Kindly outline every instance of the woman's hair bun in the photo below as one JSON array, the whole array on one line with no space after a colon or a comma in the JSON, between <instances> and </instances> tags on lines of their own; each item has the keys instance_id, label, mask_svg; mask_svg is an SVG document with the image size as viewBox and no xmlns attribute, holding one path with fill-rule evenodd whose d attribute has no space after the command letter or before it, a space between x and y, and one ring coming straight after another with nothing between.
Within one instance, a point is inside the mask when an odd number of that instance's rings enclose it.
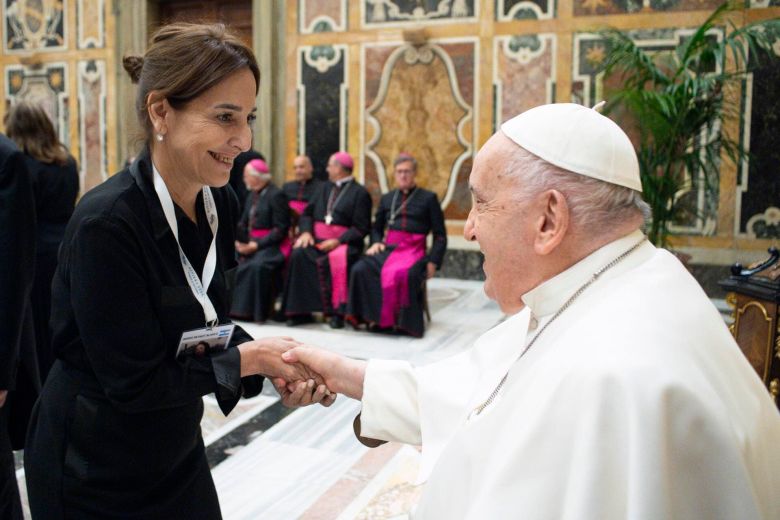
<instances>
[{"instance_id":1,"label":"woman's hair bun","mask_svg":"<svg viewBox=\"0 0 780 520\"><path fill-rule=\"evenodd\" d=\"M132 83L138 83L140 78L144 60L142 56L124 56L123 59L123 66L129 75L131 79Z\"/></svg>"}]
</instances>

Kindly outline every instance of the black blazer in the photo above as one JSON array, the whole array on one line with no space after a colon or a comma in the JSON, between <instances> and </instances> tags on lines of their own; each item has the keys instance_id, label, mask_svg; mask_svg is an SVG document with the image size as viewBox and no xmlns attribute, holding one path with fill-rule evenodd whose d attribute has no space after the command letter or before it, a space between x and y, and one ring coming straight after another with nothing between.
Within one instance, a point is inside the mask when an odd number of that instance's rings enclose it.
<instances>
[{"instance_id":1,"label":"black blazer","mask_svg":"<svg viewBox=\"0 0 780 520\"><path fill-rule=\"evenodd\" d=\"M14 390L21 351L29 349L34 352L34 345L22 344L22 332L32 284L34 271L36 218L31 177L26 165L25 156L10 139L0 133L0 390Z\"/></svg>"}]
</instances>

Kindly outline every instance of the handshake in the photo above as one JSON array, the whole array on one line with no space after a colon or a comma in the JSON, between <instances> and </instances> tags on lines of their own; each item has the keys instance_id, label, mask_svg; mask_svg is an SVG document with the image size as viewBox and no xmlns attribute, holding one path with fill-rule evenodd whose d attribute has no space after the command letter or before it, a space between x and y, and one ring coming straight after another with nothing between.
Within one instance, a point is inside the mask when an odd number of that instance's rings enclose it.
<instances>
[{"instance_id":1,"label":"handshake","mask_svg":"<svg viewBox=\"0 0 780 520\"><path fill-rule=\"evenodd\" d=\"M366 362L349 358L299 342L289 337L270 337L244 343L238 346L241 358L241 376L260 375L270 378L286 406L290 407L305 406L317 403L327 407L334 402L339 393L358 400L362 398Z\"/></svg>"}]
</instances>

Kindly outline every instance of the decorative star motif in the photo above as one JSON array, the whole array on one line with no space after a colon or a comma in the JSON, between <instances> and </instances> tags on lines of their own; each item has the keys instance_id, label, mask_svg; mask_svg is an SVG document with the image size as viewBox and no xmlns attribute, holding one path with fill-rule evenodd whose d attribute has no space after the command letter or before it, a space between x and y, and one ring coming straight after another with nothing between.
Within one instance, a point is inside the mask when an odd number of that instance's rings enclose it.
<instances>
[{"instance_id":1,"label":"decorative star motif","mask_svg":"<svg viewBox=\"0 0 780 520\"><path fill-rule=\"evenodd\" d=\"M585 57L587 62L594 68L603 63L605 56L605 50L604 46L600 44L597 44L587 49Z\"/></svg>"},{"instance_id":2,"label":"decorative star motif","mask_svg":"<svg viewBox=\"0 0 780 520\"><path fill-rule=\"evenodd\" d=\"M582 0L582 7L589 10L591 13L595 13L599 8L604 8L608 7L608 0Z\"/></svg>"}]
</instances>

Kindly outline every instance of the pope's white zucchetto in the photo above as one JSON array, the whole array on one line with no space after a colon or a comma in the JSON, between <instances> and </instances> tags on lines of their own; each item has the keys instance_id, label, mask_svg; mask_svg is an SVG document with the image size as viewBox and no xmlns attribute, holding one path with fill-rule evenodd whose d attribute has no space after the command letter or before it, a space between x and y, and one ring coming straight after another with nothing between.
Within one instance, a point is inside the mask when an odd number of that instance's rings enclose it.
<instances>
[{"instance_id":1,"label":"pope's white zucchetto","mask_svg":"<svg viewBox=\"0 0 780 520\"><path fill-rule=\"evenodd\" d=\"M529 152L554 165L569 171L642 192L638 160L633 145L623 130L613 121L596 110L572 103L558 103L535 107L501 124L501 131L510 139Z\"/></svg>"}]
</instances>

